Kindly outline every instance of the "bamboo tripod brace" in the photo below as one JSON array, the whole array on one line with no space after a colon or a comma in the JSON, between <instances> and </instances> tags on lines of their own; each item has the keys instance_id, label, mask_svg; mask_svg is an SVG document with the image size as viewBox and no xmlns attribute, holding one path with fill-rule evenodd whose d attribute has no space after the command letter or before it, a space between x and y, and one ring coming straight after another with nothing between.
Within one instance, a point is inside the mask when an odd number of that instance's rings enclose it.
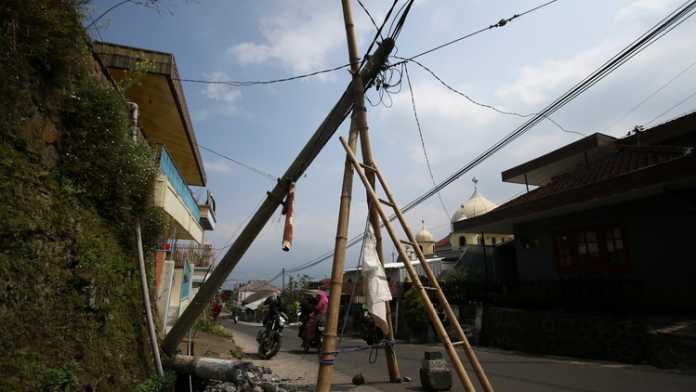
<instances>
[{"instance_id":1,"label":"bamboo tripod brace","mask_svg":"<svg viewBox=\"0 0 696 392\"><path fill-rule=\"evenodd\" d=\"M352 149L341 136L340 140L347 154L347 158L359 176L367 191L371 203L377 211L404 264L409 275L419 294L437 334L445 348L457 374L467 391L477 391L468 376L456 348L458 346L462 346L468 359L471 364L484 391L493 392L493 389L466 336L443 292L436 277L427 263L423 254L406 222L404 217L378 168L374 162L370 165L359 163ZM434 291L439 302L449 319L453 324L460 339L456 342L452 342L428 295L427 290ZM406 254L403 244L407 244L413 247L424 271L433 287L424 287L417 273ZM391 207L408 240L400 240L397 235L380 203ZM373 185L369 182L366 172L373 173L378 180L386 196L386 200L379 198Z\"/></svg>"}]
</instances>

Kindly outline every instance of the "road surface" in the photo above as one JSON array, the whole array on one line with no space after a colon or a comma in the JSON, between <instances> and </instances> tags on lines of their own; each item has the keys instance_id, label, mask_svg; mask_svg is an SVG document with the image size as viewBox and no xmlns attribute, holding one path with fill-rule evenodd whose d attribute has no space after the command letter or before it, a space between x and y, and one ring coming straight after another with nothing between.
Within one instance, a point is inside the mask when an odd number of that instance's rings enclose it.
<instances>
[{"instance_id":1,"label":"road surface","mask_svg":"<svg viewBox=\"0 0 696 392\"><path fill-rule=\"evenodd\" d=\"M645 391L696 391L696 375L683 374L678 372L658 369L649 366L582 360L561 357L537 356L487 348L477 348L476 352L496 392L529 391L539 392L554 391L588 392ZM374 364L369 364L367 351L343 353L337 357L336 369L342 376L337 390L352 390L347 384L345 375L363 374L370 389L384 391L421 391L418 373L424 350L443 350L437 345L398 344L396 348L402 375L412 377L411 383L389 384L384 356L380 354ZM296 328L291 327L285 330L280 362L294 361L295 366L306 367L305 375L312 376L316 374L316 352L304 354L301 350ZM253 341L255 335L260 327L241 323L234 325L226 321L225 326L235 331L235 339L247 342ZM362 340L344 339L343 345L352 347L363 344ZM454 392L464 390L454 374ZM265 366L274 368L274 360L265 361ZM473 381L475 376L471 368L466 367ZM306 382L314 383L310 376ZM467 362L463 352L462 359Z\"/></svg>"}]
</instances>

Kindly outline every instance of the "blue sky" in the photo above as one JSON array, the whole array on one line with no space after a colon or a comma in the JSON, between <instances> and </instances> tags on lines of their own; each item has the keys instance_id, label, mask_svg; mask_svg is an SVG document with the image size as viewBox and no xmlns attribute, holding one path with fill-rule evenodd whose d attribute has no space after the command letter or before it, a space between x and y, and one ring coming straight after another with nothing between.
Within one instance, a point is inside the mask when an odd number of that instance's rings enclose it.
<instances>
[{"instance_id":1,"label":"blue sky","mask_svg":"<svg viewBox=\"0 0 696 392\"><path fill-rule=\"evenodd\" d=\"M257 80L272 79L344 64L348 59L339 0L280 1L162 0L156 9L127 4L114 10L91 30L93 38L173 53L182 78L221 80ZM420 58L448 83L483 102L508 110L527 113L538 111L675 8L682 0L561 1L498 28ZM276 175L281 175L336 101L350 79L347 72L339 71L323 76L274 85L238 88L184 83L188 104L199 143ZM553 116L568 129L621 136L636 124L644 124L693 92L696 79L695 66L628 116L623 114L696 60L692 38L696 32L696 18L689 20ZM268 278L284 267L299 265L331 249L334 239L344 155L335 137L297 185L294 249L288 253L280 251L282 222L278 211L230 277L241 280ZM423 70L409 66L418 111L436 179L443 179L520 124L522 120L477 107L442 87ZM404 204L431 187L406 88L393 97L392 107L368 107L374 153L396 196ZM541 0L417 0L398 41L398 55L409 56L540 4ZM577 135L562 132L546 121L441 192L450 215L473 192L472 176L477 176L481 193L498 204L523 191L520 185L501 183L500 172L577 139ZM202 150L209 180L207 185L218 201L218 229L207 236L218 248L229 243L243 222L273 186L271 181ZM421 218L438 239L449 233L449 219L435 197L407 214L412 225L419 230ZM366 212L362 185L355 182L350 236L362 230ZM374 28L355 2L354 13L362 52L374 34ZM363 0L378 21L382 20L391 1ZM113 0L94 0L89 7L88 21L117 2ZM690 100L654 122L658 123L696 108L696 99ZM330 260L305 272L317 277L329 274ZM356 265L356 249L348 251L347 267ZM347 134L345 123L338 134Z\"/></svg>"}]
</instances>

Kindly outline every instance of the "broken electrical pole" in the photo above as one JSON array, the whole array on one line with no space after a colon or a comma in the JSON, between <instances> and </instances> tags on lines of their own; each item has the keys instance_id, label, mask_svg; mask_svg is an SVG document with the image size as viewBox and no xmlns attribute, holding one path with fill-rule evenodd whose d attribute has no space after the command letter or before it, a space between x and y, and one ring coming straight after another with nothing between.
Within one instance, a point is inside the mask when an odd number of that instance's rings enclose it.
<instances>
[{"instance_id":1,"label":"broken electrical pole","mask_svg":"<svg viewBox=\"0 0 696 392\"><path fill-rule=\"evenodd\" d=\"M336 104L280 179L251 219L228 250L207 281L203 283L198 292L186 309L176 322L165 338L162 346L164 351L170 355L175 353L179 343L214 296L273 214L281 202L287 195L291 184L298 180L330 139L343 121L352 110L353 103L352 82ZM386 62L394 46L394 41L386 38L366 63L360 73L360 80L365 86L369 86Z\"/></svg>"}]
</instances>

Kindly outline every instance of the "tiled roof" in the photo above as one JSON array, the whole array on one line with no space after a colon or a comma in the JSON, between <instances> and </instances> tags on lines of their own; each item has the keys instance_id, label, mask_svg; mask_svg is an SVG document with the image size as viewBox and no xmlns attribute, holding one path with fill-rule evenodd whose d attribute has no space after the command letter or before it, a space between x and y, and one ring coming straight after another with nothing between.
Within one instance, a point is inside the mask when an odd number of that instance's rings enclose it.
<instances>
[{"instance_id":1,"label":"tiled roof","mask_svg":"<svg viewBox=\"0 0 696 392\"><path fill-rule=\"evenodd\" d=\"M277 287L273 286L270 282L263 280L254 280L240 287L239 291L281 291Z\"/></svg>"},{"instance_id":2,"label":"tiled roof","mask_svg":"<svg viewBox=\"0 0 696 392\"><path fill-rule=\"evenodd\" d=\"M554 179L551 183L524 194L498 207L496 211L503 210L512 206L524 204L550 196L607 180L641 170L683 157L687 154L688 149L683 147L661 146L633 146L617 145L618 152L586 168L582 168Z\"/></svg>"},{"instance_id":3,"label":"tiled roof","mask_svg":"<svg viewBox=\"0 0 696 392\"><path fill-rule=\"evenodd\" d=\"M678 146L630 146L617 143L614 147L616 151L603 160L553 179L549 184L540 187L511 200L486 214L458 222L454 224L456 230L474 229L482 225L489 225L512 218L519 219L530 214L546 211L570 204L595 200L662 183L696 176L696 155L691 148Z\"/></svg>"},{"instance_id":4,"label":"tiled roof","mask_svg":"<svg viewBox=\"0 0 696 392\"><path fill-rule=\"evenodd\" d=\"M448 236L444 238L435 243L435 245L433 246L437 247L450 246L450 240L449 236Z\"/></svg>"}]
</instances>

